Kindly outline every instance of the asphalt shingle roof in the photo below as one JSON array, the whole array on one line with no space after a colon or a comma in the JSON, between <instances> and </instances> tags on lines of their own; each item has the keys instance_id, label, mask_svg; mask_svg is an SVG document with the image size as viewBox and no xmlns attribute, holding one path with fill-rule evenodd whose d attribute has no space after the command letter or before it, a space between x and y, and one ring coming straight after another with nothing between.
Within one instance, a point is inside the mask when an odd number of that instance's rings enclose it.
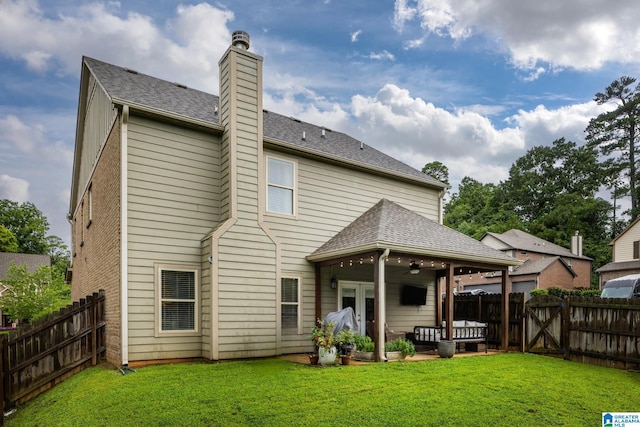
<instances>
[{"instance_id":1,"label":"asphalt shingle roof","mask_svg":"<svg viewBox=\"0 0 640 427\"><path fill-rule=\"evenodd\" d=\"M512 229L502 234L498 233L488 232L485 235L489 235L501 241L513 249L559 256L573 258L590 259L584 256L580 257L573 253L568 249L560 246L517 229Z\"/></svg>"},{"instance_id":2,"label":"asphalt shingle roof","mask_svg":"<svg viewBox=\"0 0 640 427\"><path fill-rule=\"evenodd\" d=\"M0 280L4 279L8 270L11 265L12 261L19 266L26 264L29 272L34 272L39 267L45 265L50 265L50 255L15 253L0 252Z\"/></svg>"},{"instance_id":3,"label":"asphalt shingle roof","mask_svg":"<svg viewBox=\"0 0 640 427\"><path fill-rule=\"evenodd\" d=\"M539 274L556 262L560 262L570 271L572 275L576 276L576 274L571 267L569 267L558 255L553 257L543 258L535 260L528 259L521 265L515 269L509 274L512 276L534 274Z\"/></svg>"},{"instance_id":4,"label":"asphalt shingle roof","mask_svg":"<svg viewBox=\"0 0 640 427\"><path fill-rule=\"evenodd\" d=\"M324 254L339 253L351 250L356 251L362 248L401 246L425 255L431 252L440 256L448 254L457 259L477 259L490 260L505 265L515 265L520 264L517 260L472 238L429 219L386 199L382 199L375 205L328 241L311 255L312 258Z\"/></svg>"},{"instance_id":5,"label":"asphalt shingle roof","mask_svg":"<svg viewBox=\"0 0 640 427\"><path fill-rule=\"evenodd\" d=\"M219 124L216 108L219 102L219 97L214 95L113 65L85 56L84 61L86 65L112 99L124 103L138 104L160 112L164 112L214 124ZM411 178L433 186L444 188L445 184L386 154L344 133L325 129L325 137L321 137L323 127L304 122L269 111L263 111L264 136L304 150L313 150L338 160L344 160L364 166Z\"/></svg>"}]
</instances>

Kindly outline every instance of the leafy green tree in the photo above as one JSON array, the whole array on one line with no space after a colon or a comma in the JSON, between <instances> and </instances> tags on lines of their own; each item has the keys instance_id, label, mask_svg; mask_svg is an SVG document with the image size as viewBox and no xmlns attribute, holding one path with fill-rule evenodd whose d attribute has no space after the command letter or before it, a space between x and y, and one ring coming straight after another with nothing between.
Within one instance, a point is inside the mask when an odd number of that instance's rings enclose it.
<instances>
[{"instance_id":1,"label":"leafy green tree","mask_svg":"<svg viewBox=\"0 0 640 427\"><path fill-rule=\"evenodd\" d=\"M422 172L448 185L449 185L449 171L446 165L438 161L434 161L429 163L428 163L423 167Z\"/></svg>"},{"instance_id":2,"label":"leafy green tree","mask_svg":"<svg viewBox=\"0 0 640 427\"><path fill-rule=\"evenodd\" d=\"M17 253L18 251L18 245L17 240L14 234L8 229L4 226L0 224L0 252L4 252Z\"/></svg>"},{"instance_id":3,"label":"leafy green tree","mask_svg":"<svg viewBox=\"0 0 640 427\"><path fill-rule=\"evenodd\" d=\"M32 321L53 312L69 304L70 300L70 286L64 282L64 278L52 272L52 266L41 266L34 272L30 273L26 265L19 266L13 263L8 270L4 281L9 287L0 299L0 303L3 313L10 315L12 319L20 321Z\"/></svg>"},{"instance_id":4,"label":"leafy green tree","mask_svg":"<svg viewBox=\"0 0 640 427\"><path fill-rule=\"evenodd\" d=\"M609 112L603 113L591 120L586 130L588 145L598 148L604 159L602 165L608 179L607 183L609 188L614 190L614 200L623 195L629 195L631 199L631 207L630 212L632 220L636 218L640 212L640 188L638 184L637 158L638 142L638 128L640 121L640 85L635 85L636 79L628 76L623 76L613 81L604 91L596 94L594 99L599 105L611 103L615 104L616 108Z\"/></svg>"},{"instance_id":5,"label":"leafy green tree","mask_svg":"<svg viewBox=\"0 0 640 427\"><path fill-rule=\"evenodd\" d=\"M601 185L603 177L599 164L596 150L592 147L585 146L577 147L575 143L562 138L553 142L551 146L539 146L531 148L525 155L516 160L510 170L508 180L501 185L500 203L505 210L513 210L524 223L535 221L540 216L550 212L554 209L557 196L564 194L574 194L585 198L592 197Z\"/></svg>"},{"instance_id":6,"label":"leafy green tree","mask_svg":"<svg viewBox=\"0 0 640 427\"><path fill-rule=\"evenodd\" d=\"M522 225L514 213L500 209L496 202L497 185L491 184L483 184L471 177L464 177L458 188L458 192L452 195L451 199L444 209L444 224L471 237L479 239L486 231L503 232L513 228L522 229Z\"/></svg>"},{"instance_id":7,"label":"leafy green tree","mask_svg":"<svg viewBox=\"0 0 640 427\"><path fill-rule=\"evenodd\" d=\"M49 248L46 239L47 232L49 228L49 224L47 218L37 209L35 205L29 202L21 204L5 199L0 200L0 225L2 225L11 231L17 239L18 247L18 252L32 254L48 254Z\"/></svg>"}]
</instances>

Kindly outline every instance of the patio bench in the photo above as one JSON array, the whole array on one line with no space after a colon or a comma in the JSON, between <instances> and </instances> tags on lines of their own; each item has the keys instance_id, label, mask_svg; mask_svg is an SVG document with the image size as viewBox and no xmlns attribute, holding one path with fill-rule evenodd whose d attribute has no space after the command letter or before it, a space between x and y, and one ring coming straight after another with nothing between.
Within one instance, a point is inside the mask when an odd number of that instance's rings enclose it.
<instances>
[{"instance_id":1,"label":"patio bench","mask_svg":"<svg viewBox=\"0 0 640 427\"><path fill-rule=\"evenodd\" d=\"M464 343L485 344L485 352L488 352L488 324L476 321L461 320L453 322L453 335L452 339L456 344ZM414 326L414 344L437 345L438 342L448 340L446 336L446 321L440 326Z\"/></svg>"}]
</instances>

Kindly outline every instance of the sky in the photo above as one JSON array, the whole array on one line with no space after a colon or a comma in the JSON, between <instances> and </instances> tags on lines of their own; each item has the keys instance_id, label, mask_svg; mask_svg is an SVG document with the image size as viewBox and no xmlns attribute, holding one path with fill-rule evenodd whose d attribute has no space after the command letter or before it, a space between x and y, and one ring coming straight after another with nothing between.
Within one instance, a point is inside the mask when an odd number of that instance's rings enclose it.
<instances>
[{"instance_id":1,"label":"sky","mask_svg":"<svg viewBox=\"0 0 640 427\"><path fill-rule=\"evenodd\" d=\"M210 2L150 0L125 1L35 0L0 0L0 199L34 203L50 221L50 233L70 244L69 203L82 55L87 56L218 95L218 61L229 45L233 30L246 30L251 36L251 51L263 57L264 108L349 134L418 169L435 160L448 166L453 191L465 175L487 184L504 181L512 164L534 146L547 145L562 137L582 145L588 120L613 107L594 103L593 97L621 76L640 77L640 6L633 0L587 0L387 0L234 0Z\"/></svg>"}]
</instances>

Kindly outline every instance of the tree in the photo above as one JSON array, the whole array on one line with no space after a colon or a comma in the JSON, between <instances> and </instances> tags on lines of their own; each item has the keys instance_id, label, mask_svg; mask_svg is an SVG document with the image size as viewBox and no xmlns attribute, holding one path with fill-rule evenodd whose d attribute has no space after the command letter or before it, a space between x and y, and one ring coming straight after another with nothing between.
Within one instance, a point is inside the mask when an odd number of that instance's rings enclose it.
<instances>
[{"instance_id":1,"label":"tree","mask_svg":"<svg viewBox=\"0 0 640 427\"><path fill-rule=\"evenodd\" d=\"M70 300L70 289L61 276L52 273L52 268L48 266L41 266L35 272L30 273L26 265L19 266L13 263L8 270L4 281L9 287L0 299L0 305L4 314L10 315L13 320L23 320L32 321L55 311L69 304Z\"/></svg>"},{"instance_id":2,"label":"tree","mask_svg":"<svg viewBox=\"0 0 640 427\"><path fill-rule=\"evenodd\" d=\"M522 225L514 213L500 209L496 202L497 185L491 184L483 184L471 177L464 177L458 188L458 193L454 194L444 209L444 224L476 239L481 237L486 231L503 232L513 228L522 228Z\"/></svg>"},{"instance_id":3,"label":"tree","mask_svg":"<svg viewBox=\"0 0 640 427\"><path fill-rule=\"evenodd\" d=\"M510 169L508 180L501 185L501 190L505 192L500 195L500 202L506 210L513 210L524 223L531 222L554 209L557 196L563 194L573 194L586 198L594 196L602 182L602 170L600 169L596 150L590 146L577 147L575 143L562 138L553 142L551 146L539 146L531 148L525 155L517 159Z\"/></svg>"},{"instance_id":4,"label":"tree","mask_svg":"<svg viewBox=\"0 0 640 427\"><path fill-rule=\"evenodd\" d=\"M640 199L637 168L637 145L640 108L640 85L634 86L636 79L628 76L623 76L613 81L604 91L595 95L594 100L600 105L614 102L616 108L609 112L603 113L591 120L586 130L589 146L597 147L605 159L602 164L608 178L608 188L614 188L614 198L624 195L631 195L631 206L630 213L632 220L636 218L640 212ZM621 186L617 186L621 178L626 177L626 183Z\"/></svg>"},{"instance_id":5,"label":"tree","mask_svg":"<svg viewBox=\"0 0 640 427\"><path fill-rule=\"evenodd\" d=\"M49 224L47 218L32 203L28 202L21 204L5 199L0 200L0 225L2 225L11 231L17 239L18 247L18 252L32 254L47 254L50 250L46 240L47 232L49 228Z\"/></svg>"},{"instance_id":6,"label":"tree","mask_svg":"<svg viewBox=\"0 0 640 427\"><path fill-rule=\"evenodd\" d=\"M4 252L17 253L18 251L18 245L17 240L14 234L8 229L4 226L0 224L0 252Z\"/></svg>"},{"instance_id":7,"label":"tree","mask_svg":"<svg viewBox=\"0 0 640 427\"><path fill-rule=\"evenodd\" d=\"M435 161L428 163L423 167L422 172L448 185L449 185L449 172L447 167L442 163L438 161Z\"/></svg>"}]
</instances>

